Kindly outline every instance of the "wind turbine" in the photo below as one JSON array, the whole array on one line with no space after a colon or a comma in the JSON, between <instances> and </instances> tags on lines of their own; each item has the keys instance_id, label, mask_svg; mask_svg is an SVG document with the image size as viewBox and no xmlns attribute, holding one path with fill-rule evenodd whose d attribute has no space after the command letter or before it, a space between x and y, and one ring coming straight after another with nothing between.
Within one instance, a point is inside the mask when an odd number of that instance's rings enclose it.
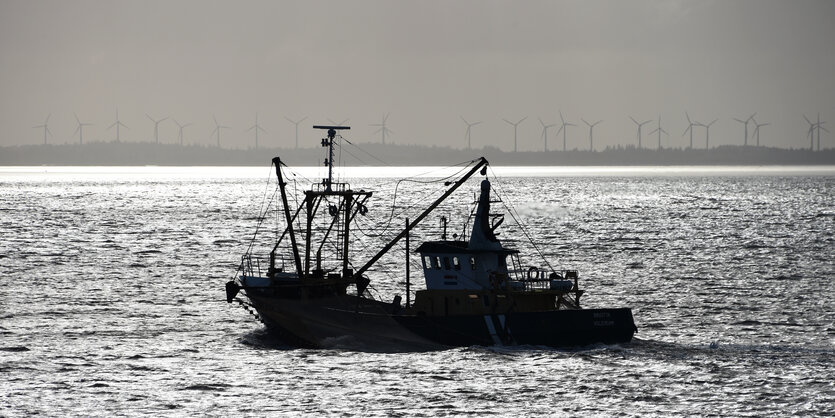
<instances>
[{"instance_id":1,"label":"wind turbine","mask_svg":"<svg viewBox=\"0 0 835 418\"><path fill-rule=\"evenodd\" d=\"M682 136L686 135L689 130L690 133L690 149L693 149L693 126L699 126L699 124L693 122L689 117L689 115L686 111L685 114L689 125L684 131L682 135Z\"/></svg>"},{"instance_id":2,"label":"wind turbine","mask_svg":"<svg viewBox=\"0 0 835 418\"><path fill-rule=\"evenodd\" d=\"M466 133L466 135L468 143L468 148L466 149L470 150L471 148L471 129L472 127L481 123L481 121L479 121L471 123L469 122L461 116L460 117L467 126Z\"/></svg>"},{"instance_id":3,"label":"wind turbine","mask_svg":"<svg viewBox=\"0 0 835 418\"><path fill-rule=\"evenodd\" d=\"M129 128L119 120L118 109L117 107L116 112L116 121L111 125L107 128L109 130L115 126L116 128L116 143L120 142L120 126L122 127Z\"/></svg>"},{"instance_id":4,"label":"wind turbine","mask_svg":"<svg viewBox=\"0 0 835 418\"><path fill-rule=\"evenodd\" d=\"M817 122L816 124L817 128L817 150L820 151L820 131L823 130L829 133L827 129L822 127L822 125L827 122L821 122L820 119L820 113L818 113Z\"/></svg>"},{"instance_id":5,"label":"wind turbine","mask_svg":"<svg viewBox=\"0 0 835 418\"><path fill-rule=\"evenodd\" d=\"M752 119L753 122L755 126L754 132L752 133L752 137L756 135L756 146L758 147L760 146L760 142L759 137L760 127L769 125L771 123L764 123L760 124L754 119Z\"/></svg>"},{"instance_id":6,"label":"wind turbine","mask_svg":"<svg viewBox=\"0 0 835 418\"><path fill-rule=\"evenodd\" d=\"M298 127L299 123L300 123L307 119L307 115L297 121L295 121L287 117L285 117L286 120L295 125L295 148L298 149Z\"/></svg>"},{"instance_id":7,"label":"wind turbine","mask_svg":"<svg viewBox=\"0 0 835 418\"><path fill-rule=\"evenodd\" d=\"M661 123L661 115L659 114L658 124L658 128L651 132L650 131L650 135L657 132L658 134L658 149L661 149L662 147L661 139L662 133L668 135L670 135L662 128Z\"/></svg>"},{"instance_id":8,"label":"wind turbine","mask_svg":"<svg viewBox=\"0 0 835 418\"><path fill-rule=\"evenodd\" d=\"M231 129L230 127L221 125L218 122L215 116L213 114L213 118L215 122L216 126L215 130L211 133L213 134L217 133L217 145L219 149L220 145L221 133L222 129Z\"/></svg>"},{"instance_id":9,"label":"wind turbine","mask_svg":"<svg viewBox=\"0 0 835 418\"><path fill-rule=\"evenodd\" d=\"M74 114L78 124L78 126L75 132L73 133L78 132L79 134L79 138L80 144L83 144L83 127L93 125L90 123L82 123L78 117L77 114Z\"/></svg>"},{"instance_id":10,"label":"wind turbine","mask_svg":"<svg viewBox=\"0 0 835 418\"><path fill-rule=\"evenodd\" d=\"M643 125L648 123L652 120L648 120L643 122L639 122L630 116L629 117L637 126L638 149L641 149L641 142L642 138L641 131Z\"/></svg>"},{"instance_id":11,"label":"wind turbine","mask_svg":"<svg viewBox=\"0 0 835 418\"><path fill-rule=\"evenodd\" d=\"M565 129L569 126L576 126L576 124L571 123L567 123L564 119L560 109L559 113L561 121L562 122L560 128L557 133L558 136L561 131L563 134L563 150L565 153L566 149L566 135L567 129Z\"/></svg>"},{"instance_id":12,"label":"wind turbine","mask_svg":"<svg viewBox=\"0 0 835 418\"><path fill-rule=\"evenodd\" d=\"M706 124L706 125L699 122L697 122L697 124L706 128L706 148L704 149L709 149L709 130L712 124L713 124L719 119L715 119L708 124Z\"/></svg>"},{"instance_id":13,"label":"wind turbine","mask_svg":"<svg viewBox=\"0 0 835 418\"><path fill-rule=\"evenodd\" d=\"M167 117L163 118L159 120L156 120L151 117L146 113L147 118L150 120L155 124L154 131L155 140L157 144L159 144L158 131L158 127L161 122L166 120L169 118Z\"/></svg>"},{"instance_id":14,"label":"wind turbine","mask_svg":"<svg viewBox=\"0 0 835 418\"><path fill-rule=\"evenodd\" d=\"M32 127L38 129L42 128L44 131L44 145L48 144L47 143L47 135L48 133L51 137L53 135L52 134L48 127L48 121L51 115L52 114L48 114L47 118L45 120L44 124L35 126Z\"/></svg>"},{"instance_id":15,"label":"wind turbine","mask_svg":"<svg viewBox=\"0 0 835 418\"><path fill-rule=\"evenodd\" d=\"M587 122L585 119L581 118L581 119L584 123L588 125L589 129L590 150L590 151L594 151L593 142L593 128L598 124L602 122L604 120L600 120L596 122L592 123Z\"/></svg>"},{"instance_id":16,"label":"wind turbine","mask_svg":"<svg viewBox=\"0 0 835 418\"><path fill-rule=\"evenodd\" d=\"M382 144L383 144L387 143L385 141L386 133L393 133L393 131L392 131L386 127L386 122L389 115L387 112L382 118L382 120L380 124L370 124L370 126L379 126L380 128L376 131L374 133L380 132L381 134L382 140Z\"/></svg>"},{"instance_id":17,"label":"wind turbine","mask_svg":"<svg viewBox=\"0 0 835 418\"><path fill-rule=\"evenodd\" d=\"M735 118L734 119L734 120L743 124L744 124L744 131L745 135L744 146L747 146L748 132L748 123L755 117L756 113L756 112L747 118L748 119L743 120Z\"/></svg>"},{"instance_id":18,"label":"wind turbine","mask_svg":"<svg viewBox=\"0 0 835 418\"><path fill-rule=\"evenodd\" d=\"M329 118L328 119L328 120L332 125L337 126L345 126L345 124L350 120L347 118L342 121L338 123L333 120Z\"/></svg>"},{"instance_id":19,"label":"wind turbine","mask_svg":"<svg viewBox=\"0 0 835 418\"><path fill-rule=\"evenodd\" d=\"M810 151L814 151L814 129L815 129L817 125L809 120L804 114L803 116L809 125L809 128L807 132L807 137L810 137Z\"/></svg>"},{"instance_id":20,"label":"wind turbine","mask_svg":"<svg viewBox=\"0 0 835 418\"><path fill-rule=\"evenodd\" d=\"M174 122L178 127L178 140L181 147L183 144L183 140L184 136L183 134L184 128L189 126L192 125L191 123L181 124L175 119L172 119Z\"/></svg>"},{"instance_id":21,"label":"wind turbine","mask_svg":"<svg viewBox=\"0 0 835 418\"><path fill-rule=\"evenodd\" d=\"M255 120L255 124L246 131L248 132L254 129L255 133L255 149L258 149L259 144L258 137L258 130L262 131L266 133L266 132L258 123L258 114L256 111Z\"/></svg>"},{"instance_id":22,"label":"wind turbine","mask_svg":"<svg viewBox=\"0 0 835 418\"><path fill-rule=\"evenodd\" d=\"M521 118L518 122L514 123L506 119L503 119L505 122L513 126L514 130L514 153L517 152L517 129L518 125L522 123L528 117Z\"/></svg>"},{"instance_id":23,"label":"wind turbine","mask_svg":"<svg viewBox=\"0 0 835 418\"><path fill-rule=\"evenodd\" d=\"M552 127L556 126L556 124L546 124L543 122L541 118L538 118L543 128L541 136L544 140L544 151L548 153L548 143L547 130Z\"/></svg>"}]
</instances>

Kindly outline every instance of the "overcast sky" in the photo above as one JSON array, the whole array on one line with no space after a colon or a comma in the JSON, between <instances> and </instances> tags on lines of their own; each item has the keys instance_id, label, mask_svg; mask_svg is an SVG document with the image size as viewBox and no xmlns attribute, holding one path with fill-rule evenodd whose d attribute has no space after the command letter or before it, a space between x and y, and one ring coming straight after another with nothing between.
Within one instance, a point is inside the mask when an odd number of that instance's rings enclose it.
<instances>
[{"instance_id":1,"label":"overcast sky","mask_svg":"<svg viewBox=\"0 0 835 418\"><path fill-rule=\"evenodd\" d=\"M657 117L670 135L663 138L664 146L685 146L690 138L681 136L686 127L685 110L696 120L706 123L718 119L710 130L711 145L743 143L743 126L732 118L745 118L757 111L757 121L771 124L762 128L760 139L764 146L807 147L805 115L816 119L819 111L825 124L835 134L835 1L0 1L0 145L43 143L43 131L32 127L43 123L48 114L52 143L77 142L75 112L83 123L85 141L113 141L116 131L107 129L115 120L117 107L120 120L129 127L120 134L123 141L153 141L154 125L146 116L171 118L192 125L185 129L185 143L215 144L213 114L223 124L222 146L240 148L254 145L252 126L258 111L264 146L293 146L294 126L287 119L309 118L300 126L300 141L317 145L320 134L309 129L311 124L345 120L353 127L347 138L360 142L380 141L375 127L389 112L387 141L398 143L466 147L465 124L459 117L482 122L472 128L473 147L498 146L504 150L513 150L513 128L502 120L528 117L518 128L518 150L542 150L541 117L547 124L559 122L558 110L579 126L568 128L568 148L588 148L588 128L579 120L604 121L593 130L597 150L612 144L636 144L636 125L629 119L654 120L643 128L645 145L657 146ZM160 124L160 142L177 142L177 125L170 119ZM549 131L551 148L561 148L556 126ZM822 146L835 147L835 135L822 132ZM704 128L696 128L695 146L704 147Z\"/></svg>"}]
</instances>

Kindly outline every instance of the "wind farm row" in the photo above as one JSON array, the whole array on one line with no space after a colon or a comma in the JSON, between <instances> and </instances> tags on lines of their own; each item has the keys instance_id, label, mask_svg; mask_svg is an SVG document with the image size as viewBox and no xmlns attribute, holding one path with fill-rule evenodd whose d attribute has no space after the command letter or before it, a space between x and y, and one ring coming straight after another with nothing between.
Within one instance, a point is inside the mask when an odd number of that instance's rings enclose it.
<instances>
[{"instance_id":1,"label":"wind farm row","mask_svg":"<svg viewBox=\"0 0 835 418\"><path fill-rule=\"evenodd\" d=\"M640 149L665 148L663 139L667 139L667 148L696 149L710 149L712 145L710 139L710 129L719 119L706 122L692 118L688 112L684 112L685 127L679 139L668 132L662 123L662 118L641 120L630 115L621 122L631 121L635 129L635 140L618 145ZM576 123L566 119L562 112L558 110L559 122L550 123L538 118L541 129L539 138L543 151L568 151L569 128L580 128L580 121L587 129L588 147L576 146L571 150L599 151L595 146L594 128L606 121L581 118ZM754 113L746 117L730 119L739 124L739 133L741 137L736 145L761 147L761 129L772 124L758 119ZM192 127L194 123L181 121L169 116L157 118L144 114L148 121L140 128L148 134L153 133L152 142L160 144L160 125L170 120L177 128L176 144L185 145L186 128ZM809 142L809 150L821 151L821 131L828 132L818 114L814 120L802 114L806 124L805 137ZM268 134L267 130L259 123L259 116L256 112L253 125L239 131L238 135L251 134L254 148L275 146L275 144L264 144L258 134ZM223 124L213 115L213 128L209 136L218 148L224 147L224 131L228 132L234 128ZM103 130L113 138L107 141L122 142L121 129L130 129L120 118L117 110L115 120ZM384 114L380 122L366 125L377 129L370 135L379 135L381 145L386 143L386 138L395 134L387 125L389 114ZM72 142L85 143L85 128L90 129L94 124L82 121L77 114L73 114L76 124L71 136ZM459 116L465 127L466 150L473 149L473 133L483 121L472 121ZM519 126L528 120L527 116L516 120L502 119L512 130L512 151L518 152ZM288 131L291 126L294 134L294 148L299 149L299 125L309 118L303 117L294 119L285 116ZM53 134L49 127L50 113L42 123L31 128L42 130L44 145L49 144ZM549 130L558 127L555 137L558 142L556 148L549 142ZM332 125L346 125L350 120L336 121L328 119ZM645 124L654 129L648 133L643 132ZM579 135L586 137L585 133L581 131ZM169 131L173 126L165 126Z\"/></svg>"}]
</instances>

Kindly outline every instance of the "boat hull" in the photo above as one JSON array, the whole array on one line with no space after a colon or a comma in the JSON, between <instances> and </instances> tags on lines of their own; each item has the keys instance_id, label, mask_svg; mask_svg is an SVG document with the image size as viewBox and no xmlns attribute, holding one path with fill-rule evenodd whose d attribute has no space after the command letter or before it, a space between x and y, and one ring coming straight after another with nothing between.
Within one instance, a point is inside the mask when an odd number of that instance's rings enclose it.
<instances>
[{"instance_id":1,"label":"boat hull","mask_svg":"<svg viewBox=\"0 0 835 418\"><path fill-rule=\"evenodd\" d=\"M565 348L598 344L613 344L629 342L636 330L630 308L561 310L534 312L514 312L502 314L433 316L407 314L394 305L348 295L306 300L283 299L249 295L252 303L269 329L285 342L294 346L324 348L333 347L385 352L434 350L457 346L536 345Z\"/></svg>"}]
</instances>

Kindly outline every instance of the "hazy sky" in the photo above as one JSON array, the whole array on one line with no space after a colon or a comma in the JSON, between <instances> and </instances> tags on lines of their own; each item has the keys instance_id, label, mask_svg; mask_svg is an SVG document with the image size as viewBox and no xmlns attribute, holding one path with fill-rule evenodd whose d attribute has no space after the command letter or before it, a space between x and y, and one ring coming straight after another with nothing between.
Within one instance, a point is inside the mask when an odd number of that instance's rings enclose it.
<instances>
[{"instance_id":1,"label":"hazy sky","mask_svg":"<svg viewBox=\"0 0 835 418\"><path fill-rule=\"evenodd\" d=\"M806 148L806 123L801 115L822 119L835 134L835 2L831 1L471 1L31 1L0 1L0 145L42 143L42 130L32 128L50 115L51 143L77 142L75 112L84 123L84 141L113 141L116 112L129 129L121 131L122 141L153 141L153 124L146 115L194 124L185 129L185 143L215 144L213 113L224 126L222 145L229 147L252 147L255 112L266 133L259 134L262 145L292 146L295 128L285 118L309 117L300 127L300 141L315 146L321 134L309 130L310 124L350 119L350 139L360 143L381 140L372 125L389 112L390 142L466 147L464 119L483 122L472 129L473 147L489 145L512 151L513 128L501 120L527 118L518 129L519 150L542 150L541 122L557 123L560 108L569 122L568 148L588 148L588 129L580 119L604 121L594 129L595 147L636 143L636 128L629 116L642 120L662 118L665 146L687 145L685 111L703 123L719 118L710 131L712 144L742 144L744 126L732 120L757 112L757 121L772 123L761 130L761 144ZM160 123L160 142L177 142L177 126L170 120ZM644 126L644 144L657 145L656 121ZM835 135L822 132L822 146L835 147ZM696 128L696 146L704 147L704 128ZM551 128L551 148L562 147Z\"/></svg>"}]
</instances>

